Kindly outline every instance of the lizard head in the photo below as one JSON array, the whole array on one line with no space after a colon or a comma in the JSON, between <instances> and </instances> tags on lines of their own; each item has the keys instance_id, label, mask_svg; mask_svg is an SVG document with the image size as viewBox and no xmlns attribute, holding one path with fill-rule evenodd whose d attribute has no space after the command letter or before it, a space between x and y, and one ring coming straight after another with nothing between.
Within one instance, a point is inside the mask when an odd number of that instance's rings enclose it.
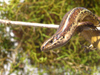
<instances>
[{"instance_id":1,"label":"lizard head","mask_svg":"<svg viewBox=\"0 0 100 75\"><path fill-rule=\"evenodd\" d=\"M41 47L41 51L46 51L60 47L64 45L69 41L70 37L70 35L61 35L63 36L57 35L59 36L55 35L57 36L53 36L43 43Z\"/></svg>"}]
</instances>

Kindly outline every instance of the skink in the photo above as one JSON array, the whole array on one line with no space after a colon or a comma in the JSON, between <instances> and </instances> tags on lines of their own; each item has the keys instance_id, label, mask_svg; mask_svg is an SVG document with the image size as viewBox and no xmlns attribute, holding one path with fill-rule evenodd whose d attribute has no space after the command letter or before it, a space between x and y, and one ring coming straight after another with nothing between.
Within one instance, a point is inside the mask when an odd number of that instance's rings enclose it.
<instances>
[{"instance_id":1,"label":"skink","mask_svg":"<svg viewBox=\"0 0 100 75\"><path fill-rule=\"evenodd\" d=\"M53 36L46 41L45 41L41 47L42 52L43 51L47 51L61 46L65 45L70 39L76 31L81 32L83 30L82 27L85 27L83 26L88 27L95 29L96 27L100 27L100 21L98 19L92 12L85 8L81 7L77 7L71 10L67 13L65 15L63 18L57 31Z\"/></svg>"}]
</instances>

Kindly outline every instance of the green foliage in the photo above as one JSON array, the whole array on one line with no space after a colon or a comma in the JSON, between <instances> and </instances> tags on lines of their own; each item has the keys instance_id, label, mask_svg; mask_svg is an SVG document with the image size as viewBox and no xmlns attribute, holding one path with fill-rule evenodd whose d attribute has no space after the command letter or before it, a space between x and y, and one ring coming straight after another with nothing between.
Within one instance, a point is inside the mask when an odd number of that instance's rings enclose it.
<instances>
[{"instance_id":1,"label":"green foliage","mask_svg":"<svg viewBox=\"0 0 100 75\"><path fill-rule=\"evenodd\" d=\"M47 73L53 75L63 75L64 73L67 75L69 72L71 75L76 74L81 74L85 75L92 74L97 71L97 66L99 65L100 55L100 51L98 50L88 51L90 50L85 49L84 45L89 46L89 42L88 44L83 38L78 35L73 36L71 40L64 46L60 48L50 51L45 53L40 51L40 47L44 41L54 34L56 31L55 29L41 28L19 26L7 25L3 25L0 25L0 70L3 71L4 69L2 65L3 65L10 62L6 59L13 61L11 65L11 69L9 74L16 72L16 75L20 70L21 69L23 71L24 66L22 65L27 64L31 65L31 67L36 67L39 69L38 72L41 75L43 75L43 73ZM24 2L20 2L20 0L10 0L10 4L8 5L5 3L1 3L3 4L0 8L1 14L1 18L16 21L34 22L37 23L56 24L60 24L61 21L65 13L69 11L71 9L75 7L85 7L89 9L99 15L99 4L98 0L74 0L76 1L70 0L25 0ZM10 33L13 32L15 36L11 37ZM9 30L11 31L7 32L6 29L8 27L11 29ZM26 59L30 60L30 64L29 62L24 62L25 60ZM15 43L18 42L18 46L15 46L14 43ZM13 42L12 43L11 38L12 38L16 41ZM15 58L11 58L13 57L12 54L15 54ZM42 72L41 73L41 68L44 71ZM9 57L7 56L10 55ZM27 73L28 74L30 71Z\"/></svg>"}]
</instances>

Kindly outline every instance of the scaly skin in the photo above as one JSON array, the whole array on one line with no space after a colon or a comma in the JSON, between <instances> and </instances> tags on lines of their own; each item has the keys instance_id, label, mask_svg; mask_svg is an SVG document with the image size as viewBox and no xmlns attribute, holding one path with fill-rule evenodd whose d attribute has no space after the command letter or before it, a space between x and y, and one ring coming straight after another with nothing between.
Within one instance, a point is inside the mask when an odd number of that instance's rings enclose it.
<instances>
[{"instance_id":1,"label":"scaly skin","mask_svg":"<svg viewBox=\"0 0 100 75\"><path fill-rule=\"evenodd\" d=\"M97 18L92 12L85 8L81 7L77 7L71 10L67 13L65 15L62 20L60 25L56 33L50 38L45 42L43 44L41 47L42 52L43 51L47 51L61 46L65 45L70 39L76 31L80 32L84 29L81 28L85 26L88 27L90 27L94 29L99 26L100 22Z\"/></svg>"}]
</instances>

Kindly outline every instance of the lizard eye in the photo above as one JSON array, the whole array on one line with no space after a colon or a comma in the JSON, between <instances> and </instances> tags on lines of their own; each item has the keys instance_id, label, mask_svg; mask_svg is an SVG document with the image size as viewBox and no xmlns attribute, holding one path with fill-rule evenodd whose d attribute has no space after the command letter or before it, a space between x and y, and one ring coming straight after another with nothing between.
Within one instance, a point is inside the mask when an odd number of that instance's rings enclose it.
<instances>
[{"instance_id":1,"label":"lizard eye","mask_svg":"<svg viewBox=\"0 0 100 75\"><path fill-rule=\"evenodd\" d=\"M53 40L51 40L50 43L53 43Z\"/></svg>"}]
</instances>

